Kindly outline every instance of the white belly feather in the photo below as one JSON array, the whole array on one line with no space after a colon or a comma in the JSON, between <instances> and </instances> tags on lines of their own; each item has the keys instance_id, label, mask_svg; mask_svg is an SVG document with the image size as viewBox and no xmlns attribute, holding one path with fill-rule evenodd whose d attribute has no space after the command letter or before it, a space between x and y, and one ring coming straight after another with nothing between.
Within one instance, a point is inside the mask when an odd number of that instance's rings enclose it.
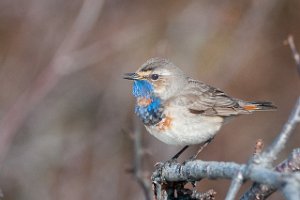
<instances>
[{"instance_id":1,"label":"white belly feather","mask_svg":"<svg viewBox=\"0 0 300 200\"><path fill-rule=\"evenodd\" d=\"M168 144L175 145L188 145L204 143L211 138L218 132L222 125L224 121L222 117L215 116L213 117L204 116L191 113L186 109L181 109L183 110L178 109L174 110L169 108L165 110L164 114L171 118L170 127L163 130L156 125L150 126L146 126L146 129L154 136L163 142Z\"/></svg>"}]
</instances>

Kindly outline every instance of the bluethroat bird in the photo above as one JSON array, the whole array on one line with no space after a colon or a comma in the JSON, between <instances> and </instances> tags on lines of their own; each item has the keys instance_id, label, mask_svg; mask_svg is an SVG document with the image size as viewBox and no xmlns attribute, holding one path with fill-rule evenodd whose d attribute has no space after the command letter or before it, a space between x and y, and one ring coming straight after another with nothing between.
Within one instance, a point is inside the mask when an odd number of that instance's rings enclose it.
<instances>
[{"instance_id":1,"label":"bluethroat bird","mask_svg":"<svg viewBox=\"0 0 300 200\"><path fill-rule=\"evenodd\" d=\"M133 95L136 99L135 112L145 126L149 133L166 144L185 146L182 150L176 154L173 158L177 158L189 145L198 144L205 146L212 140L224 123L230 119L239 115L250 114L256 111L265 111L277 109L271 102L261 101L246 101L231 97L219 89L188 77L181 69L166 59L158 58L152 58L147 61L134 73L128 73L124 75L125 79L133 80ZM196 155L202 150L202 147Z\"/></svg>"}]
</instances>

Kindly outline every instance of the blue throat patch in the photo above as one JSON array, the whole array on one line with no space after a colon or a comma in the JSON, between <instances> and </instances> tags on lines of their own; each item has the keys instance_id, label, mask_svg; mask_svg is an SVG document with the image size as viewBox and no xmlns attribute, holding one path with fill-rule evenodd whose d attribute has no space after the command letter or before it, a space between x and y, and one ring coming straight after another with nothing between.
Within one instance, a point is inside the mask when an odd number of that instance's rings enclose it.
<instances>
[{"instance_id":1,"label":"blue throat patch","mask_svg":"<svg viewBox=\"0 0 300 200\"><path fill-rule=\"evenodd\" d=\"M137 98L143 98L150 99L151 103L150 104L146 106L136 105L135 108L135 112L145 125L154 125L161 121L163 117L163 109L160 98L155 96L153 91L153 87L152 84L145 80L135 80L133 84L133 95Z\"/></svg>"},{"instance_id":2,"label":"blue throat patch","mask_svg":"<svg viewBox=\"0 0 300 200\"><path fill-rule=\"evenodd\" d=\"M142 80L135 80L133 84L133 95L136 97L145 97L147 98L153 95L153 87L148 81Z\"/></svg>"}]
</instances>

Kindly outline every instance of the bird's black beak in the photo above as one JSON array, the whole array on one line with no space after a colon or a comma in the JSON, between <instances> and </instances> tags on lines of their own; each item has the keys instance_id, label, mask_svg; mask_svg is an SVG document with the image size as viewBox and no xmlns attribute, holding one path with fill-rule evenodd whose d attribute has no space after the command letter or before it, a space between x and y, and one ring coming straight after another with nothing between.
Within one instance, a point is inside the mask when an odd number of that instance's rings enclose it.
<instances>
[{"instance_id":1,"label":"bird's black beak","mask_svg":"<svg viewBox=\"0 0 300 200\"><path fill-rule=\"evenodd\" d=\"M137 73L127 73L123 75L124 80L125 79L132 80L136 80L141 79L141 75L140 77Z\"/></svg>"}]
</instances>

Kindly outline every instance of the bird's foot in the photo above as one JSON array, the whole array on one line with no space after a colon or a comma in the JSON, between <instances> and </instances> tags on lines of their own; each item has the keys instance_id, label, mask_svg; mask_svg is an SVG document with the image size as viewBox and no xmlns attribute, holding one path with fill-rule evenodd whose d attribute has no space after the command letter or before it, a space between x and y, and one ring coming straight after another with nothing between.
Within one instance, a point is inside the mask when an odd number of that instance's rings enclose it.
<instances>
[{"instance_id":1,"label":"bird's foot","mask_svg":"<svg viewBox=\"0 0 300 200\"><path fill-rule=\"evenodd\" d=\"M169 166L175 163L177 163L177 158L171 158L171 159L164 162L158 162L153 166L157 169L155 170L163 170L161 169L167 166Z\"/></svg>"},{"instance_id":2,"label":"bird's foot","mask_svg":"<svg viewBox=\"0 0 300 200\"><path fill-rule=\"evenodd\" d=\"M177 158L171 158L171 159L164 162L158 162L154 165L155 169L152 175L151 180L155 183L161 183L165 181L166 180L162 180L162 173L163 169L167 168L165 167L170 167L172 164L177 163Z\"/></svg>"}]
</instances>

